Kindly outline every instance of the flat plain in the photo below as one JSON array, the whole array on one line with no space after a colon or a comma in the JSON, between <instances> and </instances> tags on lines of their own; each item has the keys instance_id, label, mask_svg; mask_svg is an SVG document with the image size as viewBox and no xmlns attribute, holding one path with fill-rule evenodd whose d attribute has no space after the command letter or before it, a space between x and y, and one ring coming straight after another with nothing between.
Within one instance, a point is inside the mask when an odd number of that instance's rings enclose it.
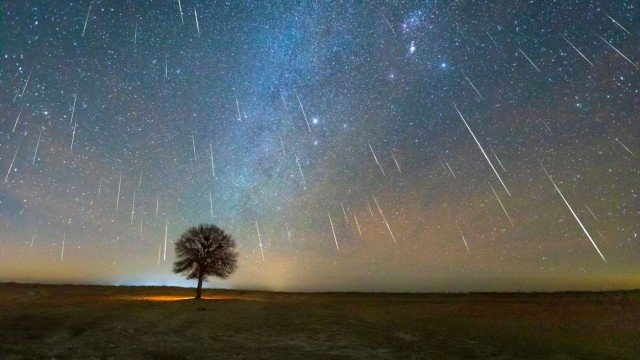
<instances>
[{"instance_id":1,"label":"flat plain","mask_svg":"<svg viewBox=\"0 0 640 360\"><path fill-rule=\"evenodd\" d=\"M288 293L222 290L205 290L201 301L192 300L193 289L165 287L130 287L16 284L7 283L0 286L0 359L297 359L306 358L353 359L640 359L640 291L544 293L395 294L359 293Z\"/></svg>"}]
</instances>

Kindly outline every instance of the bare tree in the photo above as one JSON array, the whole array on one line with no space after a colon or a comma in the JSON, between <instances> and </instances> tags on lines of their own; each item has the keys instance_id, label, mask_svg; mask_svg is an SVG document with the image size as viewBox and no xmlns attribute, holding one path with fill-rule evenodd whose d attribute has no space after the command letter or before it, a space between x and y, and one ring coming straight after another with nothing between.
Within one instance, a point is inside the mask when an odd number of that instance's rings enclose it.
<instances>
[{"instance_id":1,"label":"bare tree","mask_svg":"<svg viewBox=\"0 0 640 360\"><path fill-rule=\"evenodd\" d=\"M236 269L238 254L235 250L236 246L235 240L218 227L212 224L202 224L198 226L190 228L183 233L175 245L176 259L173 269L174 273L182 273L186 275L187 279L198 279L198 283L196 292L195 299L201 299L202 282L209 276L214 276L225 280Z\"/></svg>"}]
</instances>

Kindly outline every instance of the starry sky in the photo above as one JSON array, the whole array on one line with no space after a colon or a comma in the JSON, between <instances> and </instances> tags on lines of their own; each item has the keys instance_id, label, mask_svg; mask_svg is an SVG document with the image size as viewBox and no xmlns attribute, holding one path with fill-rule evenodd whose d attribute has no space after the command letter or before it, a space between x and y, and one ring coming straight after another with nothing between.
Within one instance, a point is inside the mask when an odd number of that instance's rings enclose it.
<instances>
[{"instance_id":1,"label":"starry sky","mask_svg":"<svg viewBox=\"0 0 640 360\"><path fill-rule=\"evenodd\" d=\"M1 5L0 122L0 281L12 281L193 286L171 270L174 242L187 227L212 221L237 240L240 255L238 271L227 281L211 280L208 286L286 291L495 291L640 288L640 162L640 75L640 14L635 1L261 1L143 0L6 1Z\"/></svg>"}]
</instances>

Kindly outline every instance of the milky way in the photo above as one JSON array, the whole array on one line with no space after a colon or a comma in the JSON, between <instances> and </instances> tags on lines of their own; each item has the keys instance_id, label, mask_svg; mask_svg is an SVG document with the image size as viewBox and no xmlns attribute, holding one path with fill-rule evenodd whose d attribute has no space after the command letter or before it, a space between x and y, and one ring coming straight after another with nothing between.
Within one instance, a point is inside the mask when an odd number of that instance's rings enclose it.
<instances>
[{"instance_id":1,"label":"milky way","mask_svg":"<svg viewBox=\"0 0 640 360\"><path fill-rule=\"evenodd\" d=\"M0 121L0 280L126 284L191 284L171 273L174 240L189 226L211 221L235 236L240 252L239 270L225 283L212 279L212 286L285 290L431 291L597 289L640 286L639 109L640 16L634 1L498 1L492 2L450 1L356 2L302 1L79 1L6 1L2 6Z\"/></svg>"}]
</instances>

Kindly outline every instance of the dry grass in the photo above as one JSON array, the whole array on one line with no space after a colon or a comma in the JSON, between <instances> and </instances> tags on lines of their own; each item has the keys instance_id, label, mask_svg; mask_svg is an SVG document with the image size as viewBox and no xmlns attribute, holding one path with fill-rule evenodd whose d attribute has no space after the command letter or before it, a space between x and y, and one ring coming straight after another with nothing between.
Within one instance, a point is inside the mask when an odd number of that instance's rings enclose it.
<instances>
[{"instance_id":1,"label":"dry grass","mask_svg":"<svg viewBox=\"0 0 640 360\"><path fill-rule=\"evenodd\" d=\"M451 295L429 294L297 294L208 290L203 294L207 299L199 302L191 300L192 290L175 288L22 285L0 284L0 359L54 358L59 359L130 359L134 358L165 359L189 358L246 359L327 358L334 359L425 359L640 359L640 292L536 294L469 294Z\"/></svg>"}]
</instances>

